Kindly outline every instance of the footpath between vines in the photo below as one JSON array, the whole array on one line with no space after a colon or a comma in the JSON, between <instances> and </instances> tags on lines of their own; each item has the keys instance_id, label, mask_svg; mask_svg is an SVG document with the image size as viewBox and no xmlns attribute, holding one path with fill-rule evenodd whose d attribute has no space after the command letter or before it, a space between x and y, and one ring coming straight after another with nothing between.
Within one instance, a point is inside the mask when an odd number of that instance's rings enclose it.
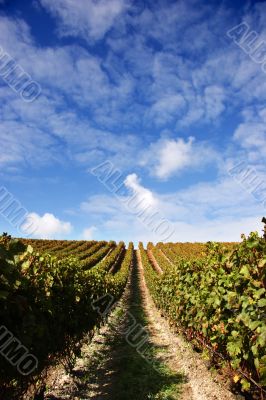
<instances>
[{"instance_id":1,"label":"footpath between vines","mask_svg":"<svg viewBox=\"0 0 266 400\"><path fill-rule=\"evenodd\" d=\"M136 251L134 255L133 266L126 289L116 308L112 311L107 325L103 326L90 344L84 345L81 356L77 361L72 374L67 374L60 368L49 378L45 400L64 400L68 399L79 400L83 399L102 400L149 400L219 400L217 399L232 400L236 398L207 368L204 362L181 337L171 330L166 319L162 317L153 302L146 286L140 252ZM134 340L134 335L138 335L139 342L142 334L145 343L145 352L141 353L132 344ZM128 335L134 317L138 331ZM139 327L144 328L143 332Z\"/></svg>"},{"instance_id":2,"label":"footpath between vines","mask_svg":"<svg viewBox=\"0 0 266 400\"><path fill-rule=\"evenodd\" d=\"M166 399L173 400L181 399L182 384L185 378L177 371L171 370L162 359L165 349L153 340L151 328L144 309L143 296L140 273L135 252L129 280L124 293L118 304L110 316L107 324L101 328L90 344L83 346L81 357L77 359L76 364L71 374L66 374L60 366L49 379L45 396L46 400L86 399L101 400L130 400L134 399L143 400L162 400ZM138 351L133 343L136 338L138 335L137 342L145 342L145 355ZM135 322L135 329L130 333L133 318Z\"/></svg>"}]
</instances>

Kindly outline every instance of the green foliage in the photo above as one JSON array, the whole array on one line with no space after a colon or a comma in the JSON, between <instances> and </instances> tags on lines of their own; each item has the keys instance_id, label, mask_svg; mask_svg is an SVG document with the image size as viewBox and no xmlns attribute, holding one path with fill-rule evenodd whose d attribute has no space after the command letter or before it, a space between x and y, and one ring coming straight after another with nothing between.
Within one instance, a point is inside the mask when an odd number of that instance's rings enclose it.
<instances>
[{"instance_id":1,"label":"green foliage","mask_svg":"<svg viewBox=\"0 0 266 400\"><path fill-rule=\"evenodd\" d=\"M71 351L75 352L78 341L88 332L92 332L102 321L101 310L94 310L92 302L107 293L113 297L114 301L118 300L122 293L126 283L133 254L133 246L131 242L125 256L125 247L123 242L116 246L114 242L109 242L109 250L115 248L110 254L94 268L88 269L77 258L71 257L59 259L49 254L41 254L36 252L31 245L27 246L21 242L8 236L1 236L0 241L0 317L1 325L5 325L12 333L33 354L38 358L39 364L39 373L45 365L50 364L56 356ZM20 378L15 368L10 365L4 358L0 356L0 385L15 383ZM117 273L113 275L108 272L112 264L122 252L125 257L121 257Z\"/></svg>"},{"instance_id":2,"label":"green foliage","mask_svg":"<svg viewBox=\"0 0 266 400\"><path fill-rule=\"evenodd\" d=\"M143 263L145 267L145 275L156 305L165 312L173 323L185 330L188 338L197 338L209 345L216 351L224 355L230 362L233 369L241 369L255 379L262 385L266 385L266 242L254 232L247 238L243 236L243 241L231 250L229 246L208 242L205 257L200 257L189 260L181 257L176 264L164 269L164 274L160 276L156 274L150 263L146 253L141 243L140 248ZM242 385L243 389L248 390L248 383L244 379Z\"/></svg>"},{"instance_id":3,"label":"green foliage","mask_svg":"<svg viewBox=\"0 0 266 400\"><path fill-rule=\"evenodd\" d=\"M116 262L118 260L124 255L125 250L125 246L124 242L121 241L115 249L104 259L94 268L96 268L102 271L107 271L107 273Z\"/></svg>"},{"instance_id":4,"label":"green foliage","mask_svg":"<svg viewBox=\"0 0 266 400\"><path fill-rule=\"evenodd\" d=\"M111 250L115 248L115 242L111 241L105 245L100 247L98 250L92 253L88 253L90 254L88 256L87 253L85 258L82 257L82 262L81 260L80 265L85 269L89 269L91 268L101 261L110 251Z\"/></svg>"}]
</instances>

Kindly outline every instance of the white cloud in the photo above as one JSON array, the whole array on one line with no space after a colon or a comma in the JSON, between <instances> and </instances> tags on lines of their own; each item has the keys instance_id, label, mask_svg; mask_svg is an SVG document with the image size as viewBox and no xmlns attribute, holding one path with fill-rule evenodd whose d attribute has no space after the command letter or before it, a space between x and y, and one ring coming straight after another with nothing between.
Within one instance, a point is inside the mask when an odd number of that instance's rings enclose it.
<instances>
[{"instance_id":1,"label":"white cloud","mask_svg":"<svg viewBox=\"0 0 266 400\"><path fill-rule=\"evenodd\" d=\"M37 47L25 22L5 17L0 17L0 29L1 45L35 80L41 84L42 92L38 100L30 104L24 103L17 93L13 92L9 87L0 85L0 99L2 105L0 111L2 143L0 163L6 165L12 162L20 164L26 160L46 163L58 159L62 160L67 158L87 165L99 161L106 156L106 150L110 159L114 159L116 164L123 166L133 162L140 140L137 135L127 133L133 131L128 128L128 112L130 116L130 122L134 121L140 113L135 112L135 108L132 104L131 92L134 88L134 79L128 74L118 74L115 83L111 82L103 66L103 60L78 46L46 47ZM117 125L119 120L119 126L123 125L125 132L119 130L120 135L112 132L112 127ZM68 109L68 101L69 97L77 105ZM23 135L23 141L17 137ZM126 107L130 103L132 107Z\"/></svg>"},{"instance_id":2,"label":"white cloud","mask_svg":"<svg viewBox=\"0 0 266 400\"><path fill-rule=\"evenodd\" d=\"M93 40L97 40L102 39L111 28L115 22L117 18L123 14L127 7L125 0L100 0L96 1L92 0L40 0L40 2L53 16L58 18L60 22L59 32L61 36L80 36L86 40L92 39Z\"/></svg>"},{"instance_id":3,"label":"white cloud","mask_svg":"<svg viewBox=\"0 0 266 400\"><path fill-rule=\"evenodd\" d=\"M25 125L11 119L10 121L6 120L0 122L0 139L1 143L0 158L0 165L24 163L34 165L46 164L48 161L55 160L59 155L54 152L53 145L55 144L54 140L40 129Z\"/></svg>"},{"instance_id":4,"label":"white cloud","mask_svg":"<svg viewBox=\"0 0 266 400\"><path fill-rule=\"evenodd\" d=\"M223 43L218 39L224 40L225 25L230 22L230 10L223 10L221 6L216 14L208 5L197 8L197 0L181 0L170 6L163 4L129 16L133 34L129 35L120 30L119 35L110 35L106 44L107 52L97 56L80 46L59 44L55 47L38 46L31 35L29 26L23 20L0 17L1 46L13 56L32 77L42 84L43 91L39 100L27 106L11 89L0 86L1 108L0 112L1 126L1 145L0 165L27 163L33 165L42 162L51 164L55 160L61 160L62 155L73 163L77 161L87 165L109 155L116 165L134 167L138 161L136 155L141 152L142 140L139 136L126 134L139 128L144 115L146 124L182 124L188 127L196 122L203 123L215 120L228 108L237 116L238 107L249 104L254 100L263 102L266 95L265 76L258 65L253 62L234 44ZM126 180L127 188L137 194L138 198L152 202L173 219L179 231L176 240L181 239L182 228L187 228L185 238L194 238L206 229L215 236L215 225L222 227L225 235L227 225L235 233L239 226L237 220L250 227L256 211L253 203L249 210L242 204L246 198L243 192L234 190L229 183L221 185L215 181L209 188L205 185L161 197L143 185L137 175L131 173ZM112 27L119 31L126 9L126 2L121 0L76 1L72 0L40 0L47 10L60 19L60 35L75 35L93 41L103 38ZM214 150L205 142L175 137L154 142L143 155L142 162L158 179L166 179L188 168L198 168L219 158ZM265 160L265 109L246 117L235 133L234 138L251 160ZM142 225L131 215L122 221L121 205L110 197L95 196L83 205L85 211L94 210L100 225L112 226L125 232L128 228L143 237ZM149 45L150 38L154 39L157 46ZM209 220L211 214L214 221ZM190 221L192 215L195 222Z\"/></svg>"},{"instance_id":5,"label":"white cloud","mask_svg":"<svg viewBox=\"0 0 266 400\"><path fill-rule=\"evenodd\" d=\"M25 105L8 87L3 96L4 100L0 112L0 116L3 123L2 131L7 144L3 146L0 162L4 164L24 162L25 153L30 160L48 162L66 157L86 165L99 161L108 154L117 165L126 166L136 166L136 152L140 151L142 140L135 134L126 134L136 130L143 115L145 124L172 124L189 126L197 121L203 122L216 120L233 100L235 106L241 100L248 101L254 96L262 96L265 87L260 73L254 78L257 66L243 54L239 48L217 47L215 52L208 52L208 59L202 57L199 65L171 50L184 46L182 36L174 37L181 26L185 27L193 33L193 28L188 28L187 22L197 22L197 32L201 29L201 20L207 9L203 8L190 10L194 3L181 1L172 7L159 7L152 11L147 9L140 15L134 15L130 20L133 26L139 27L138 35L130 37L122 34L117 38L108 39L113 45L106 56L95 56L80 46L37 47L28 25L21 20L1 17L0 30L1 44L43 88L42 96L31 105ZM107 1L89 2L57 1L41 0L48 6L61 12L68 19L73 6L78 14L84 8L96 7L105 8ZM158 170L153 166L157 174L170 176L180 171L181 166L174 171L174 161L169 162L169 175L157 159ZM245 64L252 66L253 73L244 78L245 84L239 86L234 80L234 76L241 78ZM155 51L147 43L146 37L150 35L163 44L163 51ZM200 165L205 157L210 158L210 152L205 151L204 156L196 165ZM169 23L163 26L159 23L162 17L160 12ZM70 98L76 106L69 108L69 104L64 100ZM18 131L23 132L24 141L18 140ZM213 32L208 32L208 38L217 39ZM108 0L108 7L118 3ZM202 27L205 34L206 28L205 22ZM122 125L125 132L119 134ZM137 100L136 91L142 101ZM226 91L221 88L226 86Z\"/></svg>"},{"instance_id":6,"label":"white cloud","mask_svg":"<svg viewBox=\"0 0 266 400\"><path fill-rule=\"evenodd\" d=\"M263 207L261 203L257 202L255 198L232 177L226 175L212 182L202 182L170 194L161 196L161 202L169 205L165 209L166 216L172 220L176 219L191 222L199 220L213 220L226 217L239 219L243 216L250 218L255 215L260 215L263 211ZM179 213L175 212L177 207L179 207ZM180 208L181 204L183 207L183 212Z\"/></svg>"},{"instance_id":7,"label":"white cloud","mask_svg":"<svg viewBox=\"0 0 266 400\"><path fill-rule=\"evenodd\" d=\"M118 240L137 240L137 233L139 236L139 240L143 240L144 231L150 237L158 241L159 235L154 233L156 227L158 227L163 220L164 214L161 210L161 205L158 197L156 193L142 185L139 178L136 174L129 174L124 181L125 188L129 190L129 194L121 195L103 195L91 196L87 201L82 203L80 209L84 212L89 214L91 219L99 232L105 232L105 236Z\"/></svg>"},{"instance_id":8,"label":"white cloud","mask_svg":"<svg viewBox=\"0 0 266 400\"><path fill-rule=\"evenodd\" d=\"M25 222L22 227L22 229L25 233L29 232L31 233L34 229L33 236L42 239L51 239L59 237L64 237L69 234L72 230L72 226L70 222L65 222L60 220L50 213L45 213L42 217L36 213L29 213Z\"/></svg>"},{"instance_id":9,"label":"white cloud","mask_svg":"<svg viewBox=\"0 0 266 400\"><path fill-rule=\"evenodd\" d=\"M80 206L81 211L85 212L92 215L97 215L97 219L98 218L100 213L102 216L109 215L114 215L120 211L121 207L121 206L118 201L114 196L102 195L94 195L89 198L89 200L82 202Z\"/></svg>"},{"instance_id":10,"label":"white cloud","mask_svg":"<svg viewBox=\"0 0 266 400\"><path fill-rule=\"evenodd\" d=\"M242 147L249 150L253 149L257 149L257 157L262 153L263 156L266 156L266 128L264 123L256 122L247 122L239 125L234 134L234 139L239 142Z\"/></svg>"},{"instance_id":11,"label":"white cloud","mask_svg":"<svg viewBox=\"0 0 266 400\"><path fill-rule=\"evenodd\" d=\"M225 98L226 100L225 92L223 88L215 85L213 85L205 88L205 96L206 110L206 114L207 118L212 120L218 117L225 109Z\"/></svg>"},{"instance_id":12,"label":"white cloud","mask_svg":"<svg viewBox=\"0 0 266 400\"><path fill-rule=\"evenodd\" d=\"M160 178L165 178L169 177L172 173L177 172L188 166L192 163L193 152L192 151L193 139L194 138L190 137L187 142L180 138L176 140L166 140L162 145L159 151L158 157L159 165L155 166L155 175Z\"/></svg>"},{"instance_id":13,"label":"white cloud","mask_svg":"<svg viewBox=\"0 0 266 400\"><path fill-rule=\"evenodd\" d=\"M140 180L137 175L134 173L127 176L124 182L126 187L133 192L133 197L135 194L136 198L136 204L139 204L138 209L146 209L148 205L149 206L153 208L157 206L157 201L153 193L148 189L141 185Z\"/></svg>"},{"instance_id":14,"label":"white cloud","mask_svg":"<svg viewBox=\"0 0 266 400\"><path fill-rule=\"evenodd\" d=\"M258 108L254 107L243 111L244 122L240 123L234 133L233 137L236 142L246 151L246 154L250 162L254 162L256 161L262 163L266 156L266 129L265 125L266 119L266 108Z\"/></svg>"},{"instance_id":15,"label":"white cloud","mask_svg":"<svg viewBox=\"0 0 266 400\"><path fill-rule=\"evenodd\" d=\"M183 170L189 167L198 167L219 159L214 150L206 143L196 143L194 137L189 137L187 141L182 138L172 139L163 138L154 143L151 144L149 149L143 153L140 164L149 167L152 175L154 175L160 179L166 179Z\"/></svg>"},{"instance_id":16,"label":"white cloud","mask_svg":"<svg viewBox=\"0 0 266 400\"><path fill-rule=\"evenodd\" d=\"M147 114L147 118L152 120L155 124L161 125L172 121L177 119L178 115L181 115L184 111L186 103L184 99L181 95L177 94L173 94L169 95L164 95L154 103L150 109Z\"/></svg>"},{"instance_id":17,"label":"white cloud","mask_svg":"<svg viewBox=\"0 0 266 400\"><path fill-rule=\"evenodd\" d=\"M156 208L162 217L169 221L171 228L174 232L168 241L200 241L204 242L209 240L224 241L239 241L241 233L247 234L255 230L261 231L262 227L260 220L264 212L263 207L257 200L232 178L226 176L215 182L200 183L179 191L162 195L143 187L139 182L137 176L133 174L128 178L130 187L138 192L156 200ZM163 239L160 235L156 234L145 221L126 210L115 196L111 195L93 196L83 205L82 210L90 215L90 218L94 218L93 223L97 228L99 232L105 232L105 236L118 240L132 240L136 243L140 240L145 242L150 241L158 242Z\"/></svg>"},{"instance_id":18,"label":"white cloud","mask_svg":"<svg viewBox=\"0 0 266 400\"><path fill-rule=\"evenodd\" d=\"M214 219L216 220L195 221L195 223L179 222L175 223L175 236L171 238L171 241L181 242L196 242L219 241L224 241L228 242L233 241L241 241L241 234L243 233L247 235L252 231L260 231L262 226L259 218L255 216L246 218L244 217L237 219L232 216L229 217L221 218Z\"/></svg>"},{"instance_id":19,"label":"white cloud","mask_svg":"<svg viewBox=\"0 0 266 400\"><path fill-rule=\"evenodd\" d=\"M85 240L92 240L94 236L95 231L97 231L97 228L94 226L90 226L92 227L86 228L84 229L82 235L82 239Z\"/></svg>"}]
</instances>

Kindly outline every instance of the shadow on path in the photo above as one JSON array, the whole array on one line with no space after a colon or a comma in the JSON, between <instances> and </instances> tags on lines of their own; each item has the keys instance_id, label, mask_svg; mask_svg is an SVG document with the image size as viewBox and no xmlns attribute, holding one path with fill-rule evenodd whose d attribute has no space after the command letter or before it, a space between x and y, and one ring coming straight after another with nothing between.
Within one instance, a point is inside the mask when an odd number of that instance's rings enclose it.
<instances>
[{"instance_id":1,"label":"shadow on path","mask_svg":"<svg viewBox=\"0 0 266 400\"><path fill-rule=\"evenodd\" d=\"M148 323L144 310L140 286L140 280L136 257L136 252L134 252L134 262L127 291L121 304L115 311L106 332L96 339L96 349L86 360L85 364L79 368L75 368L73 379L75 383L74 388L63 397L47 396L46 400L88 399L95 400L173 400L178 399L182 384L184 380L183 376L170 371L160 359L159 354L163 352L163 346L157 346L153 344L149 336ZM143 338L142 352L138 351L132 344L140 343ZM127 334L134 325L135 327L131 333Z\"/></svg>"}]
</instances>

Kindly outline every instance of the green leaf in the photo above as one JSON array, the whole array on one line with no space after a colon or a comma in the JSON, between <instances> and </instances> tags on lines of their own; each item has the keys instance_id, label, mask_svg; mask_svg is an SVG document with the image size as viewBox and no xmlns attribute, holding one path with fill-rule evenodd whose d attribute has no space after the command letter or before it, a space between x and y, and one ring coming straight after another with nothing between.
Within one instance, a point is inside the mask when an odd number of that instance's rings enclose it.
<instances>
[{"instance_id":1,"label":"green leaf","mask_svg":"<svg viewBox=\"0 0 266 400\"><path fill-rule=\"evenodd\" d=\"M261 321L252 321L249 325L249 326L251 330L255 330L261 323Z\"/></svg>"},{"instance_id":2,"label":"green leaf","mask_svg":"<svg viewBox=\"0 0 266 400\"><path fill-rule=\"evenodd\" d=\"M240 382L241 382L242 390L244 391L248 391L250 388L250 382L243 378L242 378Z\"/></svg>"},{"instance_id":3,"label":"green leaf","mask_svg":"<svg viewBox=\"0 0 266 400\"><path fill-rule=\"evenodd\" d=\"M254 361L255 366L257 370L259 370L260 364L259 359L257 358L255 358Z\"/></svg>"},{"instance_id":4,"label":"green leaf","mask_svg":"<svg viewBox=\"0 0 266 400\"><path fill-rule=\"evenodd\" d=\"M250 276L250 274L249 269L247 265L245 265L240 269L240 273L246 277L244 278L249 278Z\"/></svg>"},{"instance_id":5,"label":"green leaf","mask_svg":"<svg viewBox=\"0 0 266 400\"><path fill-rule=\"evenodd\" d=\"M226 347L228 352L231 357L234 357L240 354L241 354L242 343L239 341L235 341L231 342L228 342Z\"/></svg>"},{"instance_id":6,"label":"green leaf","mask_svg":"<svg viewBox=\"0 0 266 400\"><path fill-rule=\"evenodd\" d=\"M252 347L251 345L251 350L252 352L255 357L258 356L258 346L257 345L253 345Z\"/></svg>"},{"instance_id":7,"label":"green leaf","mask_svg":"<svg viewBox=\"0 0 266 400\"><path fill-rule=\"evenodd\" d=\"M260 299L258 302L258 307L266 307L266 299Z\"/></svg>"},{"instance_id":8,"label":"green leaf","mask_svg":"<svg viewBox=\"0 0 266 400\"><path fill-rule=\"evenodd\" d=\"M252 249L259 246L259 241L255 240L256 241L251 241L247 242L247 247L251 249Z\"/></svg>"}]
</instances>

